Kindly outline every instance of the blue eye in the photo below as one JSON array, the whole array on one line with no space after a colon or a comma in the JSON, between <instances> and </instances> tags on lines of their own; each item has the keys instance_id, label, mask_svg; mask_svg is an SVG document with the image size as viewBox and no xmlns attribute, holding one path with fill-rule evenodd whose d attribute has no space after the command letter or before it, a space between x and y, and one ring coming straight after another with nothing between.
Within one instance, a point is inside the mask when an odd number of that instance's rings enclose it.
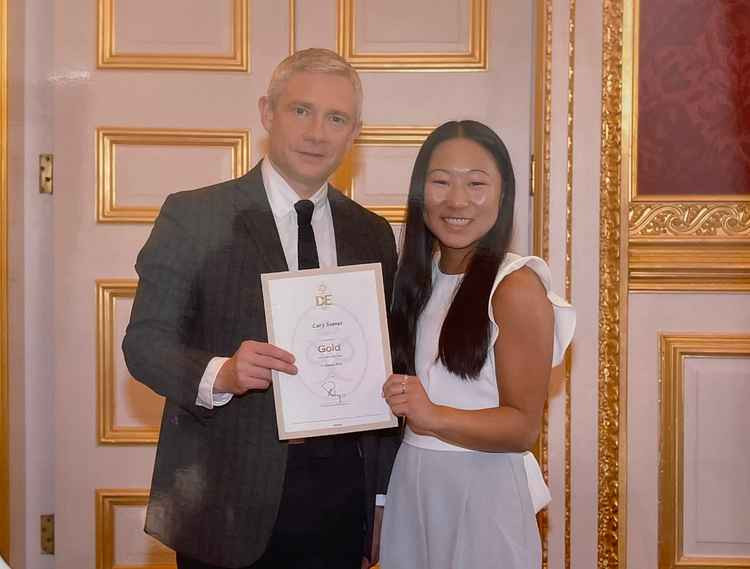
<instances>
[{"instance_id":1,"label":"blue eye","mask_svg":"<svg viewBox=\"0 0 750 569\"><path fill-rule=\"evenodd\" d=\"M298 116L303 116L307 115L309 111L304 107L295 107L294 109L294 113Z\"/></svg>"}]
</instances>

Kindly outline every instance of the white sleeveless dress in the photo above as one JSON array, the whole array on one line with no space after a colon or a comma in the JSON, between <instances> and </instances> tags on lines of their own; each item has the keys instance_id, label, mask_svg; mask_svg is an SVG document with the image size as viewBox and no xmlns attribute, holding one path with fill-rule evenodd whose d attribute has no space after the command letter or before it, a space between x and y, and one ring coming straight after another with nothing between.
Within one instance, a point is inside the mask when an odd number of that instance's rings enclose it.
<instances>
[{"instance_id":1,"label":"white sleeveless dress","mask_svg":"<svg viewBox=\"0 0 750 569\"><path fill-rule=\"evenodd\" d=\"M539 569L541 565L541 546L534 513L548 501L548 492L533 456L529 453L495 453L470 450L450 444L433 437L417 435L407 427L394 466L388 489L381 539L380 565L382 569L477 569L491 566L506 569ZM463 275L442 274L435 263L433 269L433 292L418 322L415 360L416 371L433 403L464 409L481 409L500 405L492 347L477 380L467 382L449 372L437 358L440 329ZM500 268L492 288L493 293L504 277L525 265L536 272L546 289L555 316L553 365L559 364L572 337L575 326L575 311L571 306L550 291L550 272L543 260L537 257L522 257L508 252ZM494 346L503 323L495 323L490 299L488 313L492 328L490 345Z\"/></svg>"}]
</instances>

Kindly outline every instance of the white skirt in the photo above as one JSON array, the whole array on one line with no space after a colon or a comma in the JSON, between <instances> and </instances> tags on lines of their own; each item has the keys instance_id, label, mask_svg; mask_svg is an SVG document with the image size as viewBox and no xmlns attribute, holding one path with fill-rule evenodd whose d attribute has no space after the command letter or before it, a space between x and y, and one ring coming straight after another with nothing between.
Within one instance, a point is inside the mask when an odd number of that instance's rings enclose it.
<instances>
[{"instance_id":1,"label":"white skirt","mask_svg":"<svg viewBox=\"0 0 750 569\"><path fill-rule=\"evenodd\" d=\"M380 564L382 569L468 569L494 567L506 569L539 569L541 565L541 544L523 462L523 454L445 451L428 450L403 443L399 450L389 484L381 538Z\"/></svg>"}]
</instances>

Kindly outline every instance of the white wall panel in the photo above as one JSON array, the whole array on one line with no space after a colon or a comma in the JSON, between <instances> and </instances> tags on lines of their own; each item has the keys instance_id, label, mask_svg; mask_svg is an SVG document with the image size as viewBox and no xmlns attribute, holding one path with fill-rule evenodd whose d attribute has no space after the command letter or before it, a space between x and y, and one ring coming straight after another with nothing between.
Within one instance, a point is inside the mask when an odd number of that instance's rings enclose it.
<instances>
[{"instance_id":1,"label":"white wall panel","mask_svg":"<svg viewBox=\"0 0 750 569\"><path fill-rule=\"evenodd\" d=\"M750 332L750 295L736 294L631 294L629 298L628 353L628 414L631 418L627 434L628 509L627 550L629 567L657 567L658 557L659 511L660 403L660 379L659 334ZM716 428L727 430L727 425L721 426L721 421L737 421L731 406L726 405L731 392L741 396L746 388L732 378L730 384L701 399L695 388L687 400L692 402L686 435L692 436L691 457L696 459L697 433L708 434L709 421L720 421ZM725 473L712 479L695 476L695 459L685 463L692 479L693 487L705 492L709 485L731 485L733 474ZM686 371L693 373L702 369L704 373L718 360L710 359L696 367L694 358ZM695 516L713 515L693 508L689 524L695 532ZM695 416L695 404L698 400L708 417L704 419ZM729 450L724 441L716 441L717 451L723 454ZM725 400L725 405L714 408L717 396ZM687 505L697 506L696 496L687 498ZM735 448L740 442L733 438L725 442ZM747 431L743 432L742 446L747 447ZM695 376L688 374L688 381L696 385ZM734 377L740 368L735 367L729 376ZM695 539L703 539L695 534L692 547L695 551ZM745 468L746 462L734 465Z\"/></svg>"},{"instance_id":2,"label":"white wall panel","mask_svg":"<svg viewBox=\"0 0 750 569\"><path fill-rule=\"evenodd\" d=\"M720 357L686 357L684 361L684 374L685 412L683 420L684 438L684 555L689 556L733 556L750 557L750 455L748 451L750 440L750 415L747 411L747 405L750 400L750 358Z\"/></svg>"},{"instance_id":3,"label":"white wall panel","mask_svg":"<svg viewBox=\"0 0 750 569\"><path fill-rule=\"evenodd\" d=\"M114 534L113 538L114 546L114 565L121 567L147 567L151 565L162 565L176 562L174 552L143 532L146 509L143 505L119 505L113 507Z\"/></svg>"},{"instance_id":4,"label":"white wall panel","mask_svg":"<svg viewBox=\"0 0 750 569\"><path fill-rule=\"evenodd\" d=\"M461 53L469 50L470 14L470 0L411 0L407 3L400 0L356 0L355 5L356 38L355 49L357 53L401 53L405 52L448 53Z\"/></svg>"},{"instance_id":5,"label":"white wall panel","mask_svg":"<svg viewBox=\"0 0 750 569\"><path fill-rule=\"evenodd\" d=\"M115 351L115 359L113 363L114 397L113 421L115 426L156 428L160 425L164 399L156 394L140 382L135 381L128 371L120 347L122 343L128 323L133 302L131 298L117 297L114 303L113 336Z\"/></svg>"},{"instance_id":6,"label":"white wall panel","mask_svg":"<svg viewBox=\"0 0 750 569\"><path fill-rule=\"evenodd\" d=\"M116 169L115 184L117 195L117 204L125 206L149 206L160 207L167 195L174 192L206 186L233 178L232 159L231 149L214 147L178 147L123 144L116 148Z\"/></svg>"},{"instance_id":7,"label":"white wall panel","mask_svg":"<svg viewBox=\"0 0 750 569\"><path fill-rule=\"evenodd\" d=\"M188 3L183 0L114 0L115 44L115 52L127 53L212 54L231 54L232 43L231 28L230 24L233 19L233 0L192 0Z\"/></svg>"}]
</instances>

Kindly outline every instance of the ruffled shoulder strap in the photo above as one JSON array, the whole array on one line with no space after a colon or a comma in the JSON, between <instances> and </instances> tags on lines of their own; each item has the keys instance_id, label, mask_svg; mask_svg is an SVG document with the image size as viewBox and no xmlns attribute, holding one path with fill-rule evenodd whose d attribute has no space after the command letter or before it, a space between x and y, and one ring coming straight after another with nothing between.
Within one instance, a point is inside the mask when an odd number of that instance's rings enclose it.
<instances>
[{"instance_id":1,"label":"ruffled shoulder strap","mask_svg":"<svg viewBox=\"0 0 750 569\"><path fill-rule=\"evenodd\" d=\"M508 252L499 269L492 288L488 305L488 313L490 320L495 324L491 338L493 346L498 336L500 323L495 323L492 305L492 297L499 284L506 276L519 269L526 266L536 273L545 288L549 300L553 307L554 313L554 344L552 366L559 365L562 361L566 350L572 339L575 328L576 320L575 309L567 302L550 290L551 276L549 268L543 259L535 256L522 256Z\"/></svg>"}]
</instances>

